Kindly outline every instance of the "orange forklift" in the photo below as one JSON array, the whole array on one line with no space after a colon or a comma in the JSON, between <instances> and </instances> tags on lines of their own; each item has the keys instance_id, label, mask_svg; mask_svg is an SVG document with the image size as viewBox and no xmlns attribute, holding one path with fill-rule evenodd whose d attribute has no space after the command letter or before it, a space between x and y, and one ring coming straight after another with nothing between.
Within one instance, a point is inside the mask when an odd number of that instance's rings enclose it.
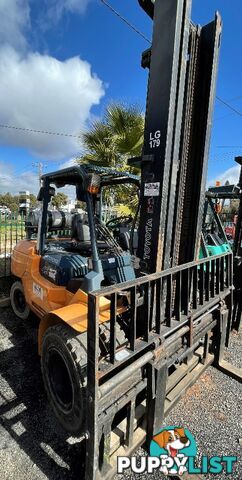
<instances>
[{"instance_id":1,"label":"orange forklift","mask_svg":"<svg viewBox=\"0 0 242 480\"><path fill-rule=\"evenodd\" d=\"M233 299L233 255L230 250L215 256L199 259L201 244L207 168L222 26L220 15L216 13L215 20L202 27L191 22L191 0L139 0L139 4L153 23L152 46L142 54L142 67L149 71L143 152L139 158L130 159L129 165L139 166L141 171L140 181L120 173L83 165L44 175L39 196L42 206L39 221L31 219L29 227L37 233L37 238L21 242L15 247L12 258L12 273L16 280L11 289L11 304L17 316L26 320L32 310L40 319L39 346L44 382L51 405L62 426L71 433L80 435L86 451L85 480L111 479L117 471L117 456L130 456L143 443L149 444L153 437L162 428L164 417L210 364L241 381L241 374L224 361L224 349L228 344L231 327ZM127 217L105 226L102 219L102 189L106 184L134 183L139 191L138 208L133 220ZM60 213L56 216L47 209L55 190L66 185L75 185L77 199L86 204L86 214L70 218ZM70 237L55 237L58 224L61 230L71 230ZM137 230L137 248L134 248L134 235ZM131 232L122 230L131 224Z\"/></svg>"},{"instance_id":2,"label":"orange forklift","mask_svg":"<svg viewBox=\"0 0 242 480\"><path fill-rule=\"evenodd\" d=\"M108 222L108 228L103 224L100 217L103 188L123 184L132 184L138 192L139 180L136 176L104 168L84 164L44 175L38 199L42 204L42 212L33 211L27 218L26 225L29 238L18 243L13 252L11 264L12 273L17 280L13 283L10 294L12 308L17 317L26 321L32 312L40 318L38 344L41 357L43 377L50 402L59 421L66 430L72 433L82 433L83 421L83 387L86 383L86 366L88 299L88 293L95 290L100 290L102 286L117 284L135 279L135 273L128 245L122 230L133 220L129 215L116 218ZM64 212L49 211L48 206L55 193L55 187L59 188L68 185L74 185L76 190L76 199L86 206L85 213L71 215ZM110 300L102 296L100 306L100 348L105 356L109 339ZM120 300L118 311L121 320L122 312L126 310L124 302ZM125 339L120 330L117 342ZM62 237L57 236L60 231L65 235ZM37 230L37 239L32 239ZM112 231L115 231L117 240L113 236ZM121 231L117 239L117 229Z\"/></svg>"}]
</instances>

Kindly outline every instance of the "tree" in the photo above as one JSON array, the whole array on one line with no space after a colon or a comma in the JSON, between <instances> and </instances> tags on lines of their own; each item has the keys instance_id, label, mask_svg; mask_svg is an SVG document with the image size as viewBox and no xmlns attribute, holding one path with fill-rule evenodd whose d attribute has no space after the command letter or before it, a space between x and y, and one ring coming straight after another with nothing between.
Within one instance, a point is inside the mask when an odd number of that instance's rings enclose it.
<instances>
[{"instance_id":1,"label":"tree","mask_svg":"<svg viewBox=\"0 0 242 480\"><path fill-rule=\"evenodd\" d=\"M85 151L84 155L78 160L103 166L113 167L128 170L127 163L128 158L139 156L142 150L144 130L144 117L139 108L135 106L131 106L127 107L121 104L113 104L107 107L103 120L94 122L89 131L83 134L82 139L84 145Z\"/></svg>"},{"instance_id":2,"label":"tree","mask_svg":"<svg viewBox=\"0 0 242 480\"><path fill-rule=\"evenodd\" d=\"M34 194L30 194L30 207L33 208L37 207L38 203L37 198Z\"/></svg>"},{"instance_id":3,"label":"tree","mask_svg":"<svg viewBox=\"0 0 242 480\"><path fill-rule=\"evenodd\" d=\"M13 212L17 212L19 207L19 196L17 195L12 195L12 194L8 192L4 194L1 194L0 197L0 205L2 205L6 206Z\"/></svg>"},{"instance_id":4,"label":"tree","mask_svg":"<svg viewBox=\"0 0 242 480\"><path fill-rule=\"evenodd\" d=\"M122 171L129 171L133 173L140 173L137 169L128 167L127 161L129 158L140 156L142 151L144 132L144 117L140 109L136 106L128 106L113 103L106 109L103 120L94 122L89 131L83 134L82 139L84 145L85 153L76 161L95 164L101 166L108 167L112 167ZM107 204L111 202L116 205L121 204L121 210L123 205L128 204L131 212L136 209L137 203L136 187L127 185L123 185L107 189L104 193L104 200Z\"/></svg>"},{"instance_id":5,"label":"tree","mask_svg":"<svg viewBox=\"0 0 242 480\"><path fill-rule=\"evenodd\" d=\"M66 205L68 201L68 196L62 192L58 192L52 199L51 204L58 209L62 206Z\"/></svg>"},{"instance_id":6,"label":"tree","mask_svg":"<svg viewBox=\"0 0 242 480\"><path fill-rule=\"evenodd\" d=\"M19 209L19 195L12 195L12 194L8 192L4 194L1 194L0 197L0 205L4 205L8 207L11 211L12 212L17 212ZM34 194L30 194L30 206L31 208L35 208L37 205L38 204L36 196Z\"/></svg>"}]
</instances>

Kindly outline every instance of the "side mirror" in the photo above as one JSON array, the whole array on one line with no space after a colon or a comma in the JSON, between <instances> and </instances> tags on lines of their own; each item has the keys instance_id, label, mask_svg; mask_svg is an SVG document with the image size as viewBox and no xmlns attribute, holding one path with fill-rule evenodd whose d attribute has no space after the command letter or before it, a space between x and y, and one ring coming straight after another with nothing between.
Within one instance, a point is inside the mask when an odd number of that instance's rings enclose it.
<instances>
[{"instance_id":1,"label":"side mirror","mask_svg":"<svg viewBox=\"0 0 242 480\"><path fill-rule=\"evenodd\" d=\"M51 200L51 197L55 196L55 194L56 192L54 187L49 187L49 189L48 193Z\"/></svg>"}]
</instances>

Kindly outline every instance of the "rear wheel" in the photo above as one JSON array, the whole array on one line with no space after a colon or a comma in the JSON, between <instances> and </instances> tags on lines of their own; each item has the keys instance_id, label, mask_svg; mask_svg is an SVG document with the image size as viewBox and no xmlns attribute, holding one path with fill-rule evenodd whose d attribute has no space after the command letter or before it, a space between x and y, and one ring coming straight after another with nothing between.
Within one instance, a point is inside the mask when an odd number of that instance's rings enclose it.
<instances>
[{"instance_id":1,"label":"rear wheel","mask_svg":"<svg viewBox=\"0 0 242 480\"><path fill-rule=\"evenodd\" d=\"M23 320L27 320L29 318L31 311L27 303L26 302L23 285L20 281L15 281L17 282L14 282L11 288L10 295L10 299L12 308L14 312L17 317Z\"/></svg>"},{"instance_id":2,"label":"rear wheel","mask_svg":"<svg viewBox=\"0 0 242 480\"><path fill-rule=\"evenodd\" d=\"M49 401L56 416L59 422L66 431L73 434L79 434L84 430L85 424L86 382L87 356L87 333L79 334L65 325L61 324L49 328L44 335L42 347L42 357L41 361L43 378Z\"/></svg>"}]
</instances>

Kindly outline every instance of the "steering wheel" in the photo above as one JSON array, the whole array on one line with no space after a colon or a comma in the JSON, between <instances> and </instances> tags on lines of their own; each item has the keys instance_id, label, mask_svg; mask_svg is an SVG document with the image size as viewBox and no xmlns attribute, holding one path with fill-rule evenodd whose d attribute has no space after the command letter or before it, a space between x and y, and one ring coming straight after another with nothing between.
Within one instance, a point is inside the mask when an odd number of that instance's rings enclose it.
<instances>
[{"instance_id":1,"label":"steering wheel","mask_svg":"<svg viewBox=\"0 0 242 480\"><path fill-rule=\"evenodd\" d=\"M118 228L120 225L121 224L127 225L131 223L133 221L133 217L130 215L125 215L127 216L122 216L115 218L114 218L110 220L106 223L106 227L113 229Z\"/></svg>"}]
</instances>

